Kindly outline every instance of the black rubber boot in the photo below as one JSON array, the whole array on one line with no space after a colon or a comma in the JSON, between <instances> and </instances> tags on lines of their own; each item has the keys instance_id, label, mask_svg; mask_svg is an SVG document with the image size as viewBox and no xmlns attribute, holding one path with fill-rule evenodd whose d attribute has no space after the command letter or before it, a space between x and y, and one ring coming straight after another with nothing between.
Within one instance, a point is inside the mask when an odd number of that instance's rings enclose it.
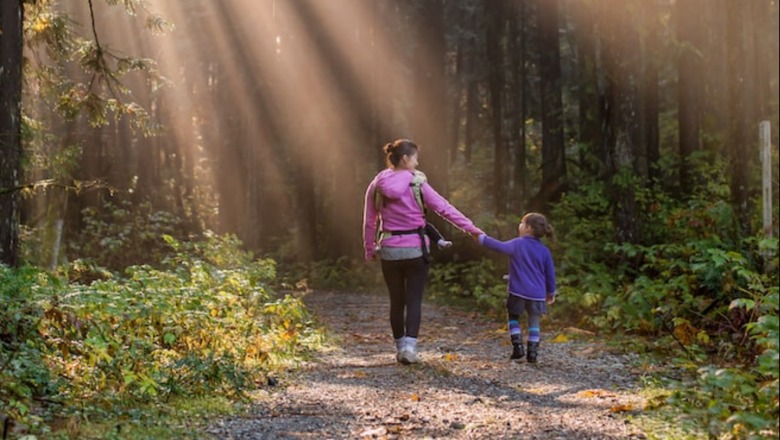
<instances>
[{"instance_id":1,"label":"black rubber boot","mask_svg":"<svg viewBox=\"0 0 780 440\"><path fill-rule=\"evenodd\" d=\"M516 344L513 344L513 350L510 359L514 360L521 359L526 356L525 355L523 345L520 343Z\"/></svg>"},{"instance_id":2,"label":"black rubber boot","mask_svg":"<svg viewBox=\"0 0 780 440\"><path fill-rule=\"evenodd\" d=\"M536 363L537 361L538 352L539 346L539 342L528 342L527 355L527 361L530 363Z\"/></svg>"}]
</instances>

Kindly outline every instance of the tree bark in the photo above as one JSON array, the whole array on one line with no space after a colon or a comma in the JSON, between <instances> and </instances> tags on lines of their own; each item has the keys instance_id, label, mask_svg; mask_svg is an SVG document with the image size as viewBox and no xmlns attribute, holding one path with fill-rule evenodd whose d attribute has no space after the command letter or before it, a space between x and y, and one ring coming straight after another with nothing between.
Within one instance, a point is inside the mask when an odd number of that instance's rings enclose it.
<instances>
[{"instance_id":1,"label":"tree bark","mask_svg":"<svg viewBox=\"0 0 780 440\"><path fill-rule=\"evenodd\" d=\"M23 8L22 0L3 0L0 4L0 263L15 267L19 264L19 232L20 198L18 189L21 171L21 92L22 88Z\"/></svg>"},{"instance_id":2,"label":"tree bark","mask_svg":"<svg viewBox=\"0 0 780 440\"><path fill-rule=\"evenodd\" d=\"M632 19L632 8L637 8L637 3L620 0L609 0L604 3L614 15L614 20L607 24L605 67L607 74L607 102L609 113L607 139L610 150L610 162L609 173L611 186L610 191L618 242L637 243L639 238L638 210L631 177L635 174L636 148L639 143L640 127L638 105L638 84L640 76L639 37L635 24Z\"/></svg>"},{"instance_id":3,"label":"tree bark","mask_svg":"<svg viewBox=\"0 0 780 440\"><path fill-rule=\"evenodd\" d=\"M642 3L644 10L644 16L648 18L644 34L644 51L642 56L644 61L644 68L642 78L641 96L642 126L642 150L645 156L644 165L644 171L647 182L651 184L659 178L658 163L660 158L659 103L659 75L658 70L661 47L659 40L660 20L660 12L657 2L651 1Z\"/></svg>"},{"instance_id":4,"label":"tree bark","mask_svg":"<svg viewBox=\"0 0 780 440\"><path fill-rule=\"evenodd\" d=\"M558 200L565 189L566 175L565 148L563 137L563 115L560 52L558 6L558 0L540 0L539 5L539 17L540 59L539 64L541 91L542 131L542 183L539 193L535 198L534 209L547 211L552 203Z\"/></svg>"},{"instance_id":5,"label":"tree bark","mask_svg":"<svg viewBox=\"0 0 780 440\"><path fill-rule=\"evenodd\" d=\"M443 24L443 0L422 0L416 15L415 29L417 37L411 61L413 88L413 99L410 119L413 139L421 148L421 170L425 171L433 187L444 196L448 193L447 169L447 143L451 136L447 134L446 103L444 64L445 60L445 44Z\"/></svg>"},{"instance_id":6,"label":"tree bark","mask_svg":"<svg viewBox=\"0 0 780 440\"><path fill-rule=\"evenodd\" d=\"M687 195L692 193L694 183L691 166L691 155L699 149L700 135L699 105L700 97L700 87L702 75L702 63L700 53L701 45L699 36L701 25L699 15L704 6L693 0L677 1L676 6L677 34L680 53L678 61L678 127L680 160L679 179L682 194Z\"/></svg>"},{"instance_id":7,"label":"tree bark","mask_svg":"<svg viewBox=\"0 0 780 440\"><path fill-rule=\"evenodd\" d=\"M601 129L602 125L602 113L600 104L600 94L598 80L598 62L596 48L597 44L594 19L594 12L586 2L574 2L573 11L575 23L578 77L577 86L580 155L579 160L581 169L589 174L602 175L604 170L598 166L606 164L606 156L598 154L603 144ZM601 164L595 163L590 159L590 154L594 154L601 160Z\"/></svg>"},{"instance_id":8,"label":"tree bark","mask_svg":"<svg viewBox=\"0 0 780 440\"><path fill-rule=\"evenodd\" d=\"M513 181L514 191L510 208L513 212L520 213L525 212L527 160L526 138L527 90L526 84L527 80L525 67L527 56L526 31L526 2L522 0L513 3L513 30L511 51L512 55L512 69L514 81L514 102L516 107L513 111L512 135L515 139L513 143L514 153Z\"/></svg>"},{"instance_id":9,"label":"tree bark","mask_svg":"<svg viewBox=\"0 0 780 440\"><path fill-rule=\"evenodd\" d=\"M749 233L750 227L748 204L749 200L748 185L748 174L749 158L754 152L749 137L749 129L750 123L747 117L747 104L746 99L748 78L745 77L745 59L744 18L745 8L743 3L735 0L727 0L727 43L729 99L730 117L729 151L731 176L730 182L732 203L738 217L740 232L744 234Z\"/></svg>"},{"instance_id":10,"label":"tree bark","mask_svg":"<svg viewBox=\"0 0 780 440\"><path fill-rule=\"evenodd\" d=\"M485 3L487 23L486 33L487 57L490 61L488 69L488 86L490 94L492 125L494 148L494 163L493 192L496 214L500 216L505 215L507 211L508 157L508 151L503 129L504 109L503 91L505 84L504 72L505 68L504 55L501 45L504 34L504 10L502 1L488 1Z\"/></svg>"}]
</instances>

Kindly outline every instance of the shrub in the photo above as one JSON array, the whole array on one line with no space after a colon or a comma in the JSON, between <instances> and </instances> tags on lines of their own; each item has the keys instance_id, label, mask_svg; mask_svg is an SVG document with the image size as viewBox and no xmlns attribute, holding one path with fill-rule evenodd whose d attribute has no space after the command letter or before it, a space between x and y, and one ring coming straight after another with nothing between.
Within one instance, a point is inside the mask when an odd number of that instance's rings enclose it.
<instances>
[{"instance_id":1,"label":"shrub","mask_svg":"<svg viewBox=\"0 0 780 440\"><path fill-rule=\"evenodd\" d=\"M0 267L0 301L14 306L0 311L0 376L0 410L34 431L38 415L32 415L33 401L57 402L61 406L58 413L106 413L142 404L161 404L171 397L215 395L237 397L265 382L268 375L295 364L319 338L300 299L276 294L270 287L277 273L274 260L253 260L251 254L241 251L235 237L209 234L203 242L181 242L167 235L166 241L176 252L164 260L170 269L156 269L146 265L129 267L123 275L86 284L67 283L35 269L10 270Z\"/></svg>"}]
</instances>

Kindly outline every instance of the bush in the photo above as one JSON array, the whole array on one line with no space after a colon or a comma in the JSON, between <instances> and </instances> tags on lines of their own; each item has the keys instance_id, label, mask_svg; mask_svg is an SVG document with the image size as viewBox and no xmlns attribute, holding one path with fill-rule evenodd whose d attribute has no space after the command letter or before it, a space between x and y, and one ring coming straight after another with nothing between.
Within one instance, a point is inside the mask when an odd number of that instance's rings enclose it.
<instances>
[{"instance_id":1,"label":"bush","mask_svg":"<svg viewBox=\"0 0 780 440\"><path fill-rule=\"evenodd\" d=\"M75 259L97 262L101 266L113 271L120 271L129 266L145 264L155 266L169 253L170 249L160 238L164 235L176 236L176 232L184 229L179 219L169 212L156 210L147 202L135 205L127 201L121 201L116 204L106 202L100 210L94 207L86 208L82 213L84 225L77 236L69 240L69 250Z\"/></svg>"},{"instance_id":2,"label":"bush","mask_svg":"<svg viewBox=\"0 0 780 440\"><path fill-rule=\"evenodd\" d=\"M57 413L105 413L143 404L160 404L175 396L194 397L208 395L237 397L265 382L268 375L294 364L320 339L300 299L276 294L270 287L277 273L274 260L255 260L237 247L241 244L234 237L209 234L203 242L184 243L167 235L166 242L177 251L164 260L170 269L163 270L144 265L128 267L125 277L115 277L86 284L68 284L35 269L10 270L0 267L0 301L14 306L0 311L2 350L0 354L0 410L33 430L42 412L32 416L33 401L57 402L61 407Z\"/></svg>"}]
</instances>

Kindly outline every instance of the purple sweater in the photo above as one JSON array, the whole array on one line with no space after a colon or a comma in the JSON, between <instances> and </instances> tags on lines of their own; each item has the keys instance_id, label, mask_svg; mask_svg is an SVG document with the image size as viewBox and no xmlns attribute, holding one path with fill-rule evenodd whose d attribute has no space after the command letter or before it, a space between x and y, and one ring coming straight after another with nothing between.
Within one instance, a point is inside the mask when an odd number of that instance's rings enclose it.
<instances>
[{"instance_id":1,"label":"purple sweater","mask_svg":"<svg viewBox=\"0 0 780 440\"><path fill-rule=\"evenodd\" d=\"M363 243L366 260L370 260L373 256L375 246L376 220L381 217L383 224L383 229L387 231L400 231L414 229L425 226L425 218L423 213L414 197L411 187L413 172L406 170L395 170L388 168L379 173L368 186L365 196L363 226ZM464 232L472 234L484 233L469 219L454 207L443 197L434 190L426 181L422 186L422 190L425 206ZM382 242L382 246L391 247L421 247L419 235L413 234L407 234L389 237ZM378 191L384 196L384 202L379 213L374 207L374 191Z\"/></svg>"},{"instance_id":2,"label":"purple sweater","mask_svg":"<svg viewBox=\"0 0 780 440\"><path fill-rule=\"evenodd\" d=\"M518 238L503 242L497 240L486 235L482 235L478 238L481 244L490 249L510 255L510 269L508 290L510 294L526 299L537 301L544 301L548 296L553 297L556 292L556 279L552 256L548 248L537 238L530 236Z\"/></svg>"}]
</instances>

